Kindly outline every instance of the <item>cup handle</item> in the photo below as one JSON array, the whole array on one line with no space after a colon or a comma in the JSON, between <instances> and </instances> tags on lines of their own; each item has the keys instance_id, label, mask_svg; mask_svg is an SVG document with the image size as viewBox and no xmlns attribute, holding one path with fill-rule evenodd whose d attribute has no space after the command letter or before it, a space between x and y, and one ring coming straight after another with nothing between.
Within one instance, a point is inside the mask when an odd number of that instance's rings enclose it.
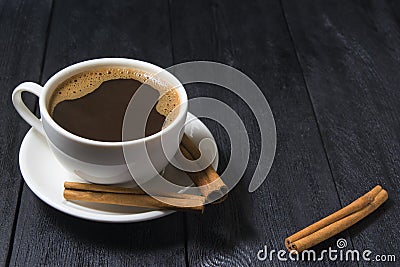
<instances>
[{"instance_id":1,"label":"cup handle","mask_svg":"<svg viewBox=\"0 0 400 267\"><path fill-rule=\"evenodd\" d=\"M26 91L31 93L39 97L40 97L42 90L43 92L43 87L35 83L31 82L24 82L15 88L12 94L12 101L14 106L16 110L23 119L34 128L43 135L45 135L43 127L41 120L32 113L25 104L22 99L22 92Z\"/></svg>"}]
</instances>

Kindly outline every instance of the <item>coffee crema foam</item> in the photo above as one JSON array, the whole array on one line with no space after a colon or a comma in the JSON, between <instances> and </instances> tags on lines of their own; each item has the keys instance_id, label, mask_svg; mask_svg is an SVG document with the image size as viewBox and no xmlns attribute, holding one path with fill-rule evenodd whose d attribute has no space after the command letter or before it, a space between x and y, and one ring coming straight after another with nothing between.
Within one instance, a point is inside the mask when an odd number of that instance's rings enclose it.
<instances>
[{"instance_id":1,"label":"coffee crema foam","mask_svg":"<svg viewBox=\"0 0 400 267\"><path fill-rule=\"evenodd\" d=\"M62 83L55 89L50 99L48 108L52 117L55 107L61 102L67 100L73 100L83 97L99 88L102 83L110 80L123 79L133 79L148 85L157 90L160 94L156 107L157 112L166 117L164 125L164 128L170 124L174 120L178 114L178 108L176 108L180 103L180 99L177 91L170 85L153 77L155 75L143 71L130 68L123 68L110 67L106 68L99 68L83 72L73 76Z\"/></svg>"}]
</instances>

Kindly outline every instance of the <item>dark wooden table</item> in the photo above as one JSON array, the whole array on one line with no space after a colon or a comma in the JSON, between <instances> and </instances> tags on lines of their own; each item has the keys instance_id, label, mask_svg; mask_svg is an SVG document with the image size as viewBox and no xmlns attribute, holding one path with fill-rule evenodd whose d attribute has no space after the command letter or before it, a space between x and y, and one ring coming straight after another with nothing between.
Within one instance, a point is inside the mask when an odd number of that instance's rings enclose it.
<instances>
[{"instance_id":1,"label":"dark wooden table","mask_svg":"<svg viewBox=\"0 0 400 267\"><path fill-rule=\"evenodd\" d=\"M0 178L0 264L18 266L52 265L69 266L105 265L150 266L155 265L178 266L236 266L259 265L285 266L291 263L277 260L260 262L256 253L266 245L270 249L284 249L283 239L290 234L349 203L378 183L389 191L389 201L375 213L345 232L318 245L316 251L336 246L338 237L347 239L348 249L371 250L375 254L395 254L400 261L400 198L400 3L394 0L372 1L299 1L283 0L261 1L97 1L47 1L0 0L0 7ZM223 204L208 208L203 215L178 213L149 222L126 224L95 223L68 216L46 205L33 194L24 182L18 167L18 153L21 141L29 127L17 114L11 105L11 93L16 84L28 80L43 84L52 74L73 63L97 57L125 57L143 60L165 67L182 62L196 60L209 60L228 64L244 72L257 83L270 103L276 122L278 143L274 164L266 182L253 194L248 193L247 188L258 159L260 137L255 121L248 107L234 95L225 90L198 84L187 87L189 97L208 96L223 100L239 113L249 131L252 156L244 177ZM220 151L221 171L229 160L229 140L223 129L215 123L206 121L216 138ZM326 259L320 262L296 262L301 265L362 265L366 263L333 262ZM27 97L32 109L36 107L37 98Z\"/></svg>"}]
</instances>

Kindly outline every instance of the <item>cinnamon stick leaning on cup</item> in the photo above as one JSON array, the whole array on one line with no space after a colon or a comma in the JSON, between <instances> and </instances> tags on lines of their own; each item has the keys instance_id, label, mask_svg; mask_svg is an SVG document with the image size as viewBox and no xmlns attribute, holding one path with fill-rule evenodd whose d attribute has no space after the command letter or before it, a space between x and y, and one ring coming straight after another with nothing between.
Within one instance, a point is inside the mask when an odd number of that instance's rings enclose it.
<instances>
[{"instance_id":1,"label":"cinnamon stick leaning on cup","mask_svg":"<svg viewBox=\"0 0 400 267\"><path fill-rule=\"evenodd\" d=\"M186 172L193 182L199 189L202 195L208 200L214 201L214 203L218 202L218 203L225 199L228 191L228 188L212 166L212 164L205 169L201 171L197 172ZM198 159L202 155L200 151L190 138L185 134L184 134L181 142L180 149L182 153L186 158L190 160L194 160Z\"/></svg>"},{"instance_id":2,"label":"cinnamon stick leaning on cup","mask_svg":"<svg viewBox=\"0 0 400 267\"><path fill-rule=\"evenodd\" d=\"M387 191L383 189L379 184L370 191L347 206L311 225L285 239L285 247L291 252L299 253L341 232L355 224L373 212L388 199Z\"/></svg>"}]
</instances>

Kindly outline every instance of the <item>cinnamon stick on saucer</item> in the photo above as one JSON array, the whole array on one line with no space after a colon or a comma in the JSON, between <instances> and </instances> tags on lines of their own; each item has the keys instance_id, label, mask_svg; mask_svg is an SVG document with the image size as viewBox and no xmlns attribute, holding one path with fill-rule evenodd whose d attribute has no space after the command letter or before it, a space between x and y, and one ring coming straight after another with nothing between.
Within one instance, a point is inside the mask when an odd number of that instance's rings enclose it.
<instances>
[{"instance_id":1,"label":"cinnamon stick on saucer","mask_svg":"<svg viewBox=\"0 0 400 267\"><path fill-rule=\"evenodd\" d=\"M174 210L191 211L204 212L205 197L187 194L161 193L159 195L155 195L157 198L152 197L139 188L127 188L104 185L89 184L85 183L66 182L64 185L64 199L69 200L119 205L126 206L131 206L148 208L160 210Z\"/></svg>"},{"instance_id":2,"label":"cinnamon stick on saucer","mask_svg":"<svg viewBox=\"0 0 400 267\"><path fill-rule=\"evenodd\" d=\"M207 200L218 201L224 200L226 195L229 189L211 165L204 170L199 172L186 172L192 180L195 185L199 187L199 189L202 194ZM201 153L197 147L188 136L184 134L181 142L180 149L182 153L187 159L195 160L201 157Z\"/></svg>"},{"instance_id":3,"label":"cinnamon stick on saucer","mask_svg":"<svg viewBox=\"0 0 400 267\"><path fill-rule=\"evenodd\" d=\"M150 195L168 197L172 198L191 199L202 201L206 199L202 196L188 194L168 192L162 192L156 191L146 192L139 187L131 188L120 187L108 185L92 184L87 183L71 182L64 182L64 189L78 190L87 191L99 192L118 193L123 194L146 195Z\"/></svg>"},{"instance_id":4,"label":"cinnamon stick on saucer","mask_svg":"<svg viewBox=\"0 0 400 267\"><path fill-rule=\"evenodd\" d=\"M315 245L341 232L350 227L370 214L374 211L388 199L387 191L383 189L379 184L376 187L347 206L324 218L317 222L294 234L285 239L285 246L289 251L298 253Z\"/></svg>"}]
</instances>

